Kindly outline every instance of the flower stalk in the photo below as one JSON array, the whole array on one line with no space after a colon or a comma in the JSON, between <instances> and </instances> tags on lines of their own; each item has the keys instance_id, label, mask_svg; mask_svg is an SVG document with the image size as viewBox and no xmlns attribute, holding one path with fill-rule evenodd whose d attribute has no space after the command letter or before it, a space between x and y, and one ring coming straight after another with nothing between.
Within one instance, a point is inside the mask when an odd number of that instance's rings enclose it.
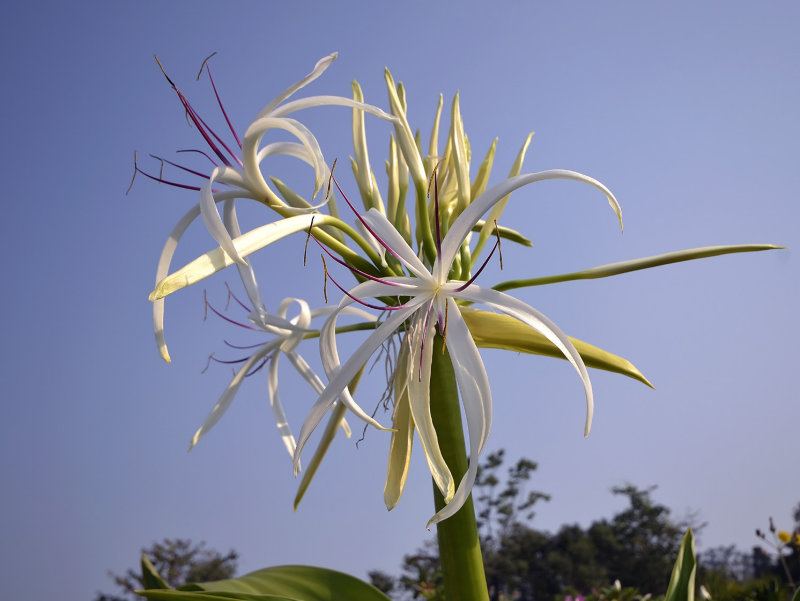
<instances>
[{"instance_id":1,"label":"flower stalk","mask_svg":"<svg viewBox=\"0 0 800 601\"><path fill-rule=\"evenodd\" d=\"M437 533L446 599L456 599L460 601L489 601L472 497L471 493L463 506L450 518L437 523ZM441 336L437 335L433 343L430 388L430 410L442 455L455 480L460 481L468 470L467 454L463 430L456 379L451 359ZM447 506L442 494L434 481L433 485L435 508L437 513Z\"/></svg>"}]
</instances>

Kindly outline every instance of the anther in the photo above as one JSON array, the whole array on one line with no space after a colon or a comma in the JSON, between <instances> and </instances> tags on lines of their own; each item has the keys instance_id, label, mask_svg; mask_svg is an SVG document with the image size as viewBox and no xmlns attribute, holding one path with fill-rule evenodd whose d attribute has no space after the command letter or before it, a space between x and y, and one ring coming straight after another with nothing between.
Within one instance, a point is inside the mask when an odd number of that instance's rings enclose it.
<instances>
[{"instance_id":1,"label":"anther","mask_svg":"<svg viewBox=\"0 0 800 601\"><path fill-rule=\"evenodd\" d=\"M333 181L333 175L334 171L338 158L333 160L334 161L331 167L330 172L328 184L326 194L326 200L327 200L330 194L332 179Z\"/></svg>"},{"instance_id":2,"label":"anther","mask_svg":"<svg viewBox=\"0 0 800 601\"><path fill-rule=\"evenodd\" d=\"M307 238L305 244L304 252L303 265L306 266L307 258L307 250L309 242L311 235L311 231L313 227L315 216L312 215L311 222L308 229Z\"/></svg>"},{"instance_id":3,"label":"anther","mask_svg":"<svg viewBox=\"0 0 800 601\"><path fill-rule=\"evenodd\" d=\"M503 266L502 251L501 247L499 231L496 220L494 220L495 229L495 233L497 240L497 246L499 255L500 269L503 270Z\"/></svg>"},{"instance_id":4,"label":"anther","mask_svg":"<svg viewBox=\"0 0 800 601\"><path fill-rule=\"evenodd\" d=\"M136 175L138 171L137 158L137 154L135 150L134 152L134 172L129 186L125 194L127 195L132 187L134 183Z\"/></svg>"},{"instance_id":5,"label":"anther","mask_svg":"<svg viewBox=\"0 0 800 601\"><path fill-rule=\"evenodd\" d=\"M205 68L206 64L211 58L217 54L216 50L215 52L214 52L207 57L206 57L202 63L200 68L196 80L197 78L198 82L202 74L203 69Z\"/></svg>"},{"instance_id":6,"label":"anther","mask_svg":"<svg viewBox=\"0 0 800 601\"><path fill-rule=\"evenodd\" d=\"M177 89L176 86L169 76L167 75L165 70L163 66L157 56L154 53L154 57L157 63L163 74L169 83L173 88Z\"/></svg>"}]
</instances>

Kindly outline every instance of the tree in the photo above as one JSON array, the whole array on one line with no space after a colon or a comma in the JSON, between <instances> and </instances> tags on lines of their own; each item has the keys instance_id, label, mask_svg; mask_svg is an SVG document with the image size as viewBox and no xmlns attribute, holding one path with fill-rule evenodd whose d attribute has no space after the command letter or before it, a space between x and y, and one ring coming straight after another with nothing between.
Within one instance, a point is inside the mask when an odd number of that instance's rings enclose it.
<instances>
[{"instance_id":1,"label":"tree","mask_svg":"<svg viewBox=\"0 0 800 601\"><path fill-rule=\"evenodd\" d=\"M141 551L148 557L157 571L168 584L174 588L190 582L203 582L226 579L234 576L237 566L238 553L231 549L225 556L217 551L205 548L205 541L195 545L189 539L165 539ZM130 569L122 576L109 571L109 576L121 590L120 595L98 593L94 601L120 601L141 600L134 590L142 589L142 577L139 569Z\"/></svg>"}]
</instances>

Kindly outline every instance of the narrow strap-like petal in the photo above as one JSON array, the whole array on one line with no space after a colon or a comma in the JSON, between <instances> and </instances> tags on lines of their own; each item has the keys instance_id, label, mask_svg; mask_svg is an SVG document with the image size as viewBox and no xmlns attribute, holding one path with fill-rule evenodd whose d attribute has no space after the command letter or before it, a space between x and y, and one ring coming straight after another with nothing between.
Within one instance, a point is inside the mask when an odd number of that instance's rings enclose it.
<instances>
[{"instance_id":1,"label":"narrow strap-like petal","mask_svg":"<svg viewBox=\"0 0 800 601\"><path fill-rule=\"evenodd\" d=\"M584 387L586 398L586 418L584 432L585 437L589 434L593 417L593 395L591 383L586 367L581 357L568 337L551 320L535 309L513 297L494 290L480 287L473 284L457 294L458 298L483 304L507 314L519 320L533 328L542 334L559 349L578 372ZM455 286L457 283L447 285Z\"/></svg>"},{"instance_id":2,"label":"narrow strap-like petal","mask_svg":"<svg viewBox=\"0 0 800 601\"><path fill-rule=\"evenodd\" d=\"M472 202L461 214L451 226L442 243L442 255L437 258L437 267L433 273L438 277L437 269L446 274L449 270L463 240L485 213L509 194L520 187L539 181L551 179L568 179L588 184L603 192L618 218L621 228L622 224L621 209L616 199L609 189L600 182L588 176L573 171L563 170L549 170L540 172L511 177L491 187Z\"/></svg>"}]
</instances>

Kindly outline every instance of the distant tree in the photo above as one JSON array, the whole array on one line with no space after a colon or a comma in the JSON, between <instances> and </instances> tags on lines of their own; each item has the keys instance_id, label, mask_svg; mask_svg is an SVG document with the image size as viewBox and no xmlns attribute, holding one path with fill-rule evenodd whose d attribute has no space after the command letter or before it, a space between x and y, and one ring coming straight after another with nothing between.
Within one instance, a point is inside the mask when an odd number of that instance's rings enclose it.
<instances>
[{"instance_id":1,"label":"distant tree","mask_svg":"<svg viewBox=\"0 0 800 601\"><path fill-rule=\"evenodd\" d=\"M368 576L370 580L370 583L381 591L388 594L395 588L395 578L385 572L378 570L373 570L368 572Z\"/></svg>"},{"instance_id":2,"label":"distant tree","mask_svg":"<svg viewBox=\"0 0 800 601\"><path fill-rule=\"evenodd\" d=\"M238 553L233 550L224 555L214 550L206 549L204 541L194 545L189 539L166 539L142 550L142 554L146 555L157 571L170 586L174 588L190 582L202 582L226 579L234 576L237 567ZM119 575L109 571L109 576L122 591L118 594L98 593L94 601L129 601L142 599L134 591L142 588L142 577L139 569L128 569L124 575Z\"/></svg>"}]
</instances>

